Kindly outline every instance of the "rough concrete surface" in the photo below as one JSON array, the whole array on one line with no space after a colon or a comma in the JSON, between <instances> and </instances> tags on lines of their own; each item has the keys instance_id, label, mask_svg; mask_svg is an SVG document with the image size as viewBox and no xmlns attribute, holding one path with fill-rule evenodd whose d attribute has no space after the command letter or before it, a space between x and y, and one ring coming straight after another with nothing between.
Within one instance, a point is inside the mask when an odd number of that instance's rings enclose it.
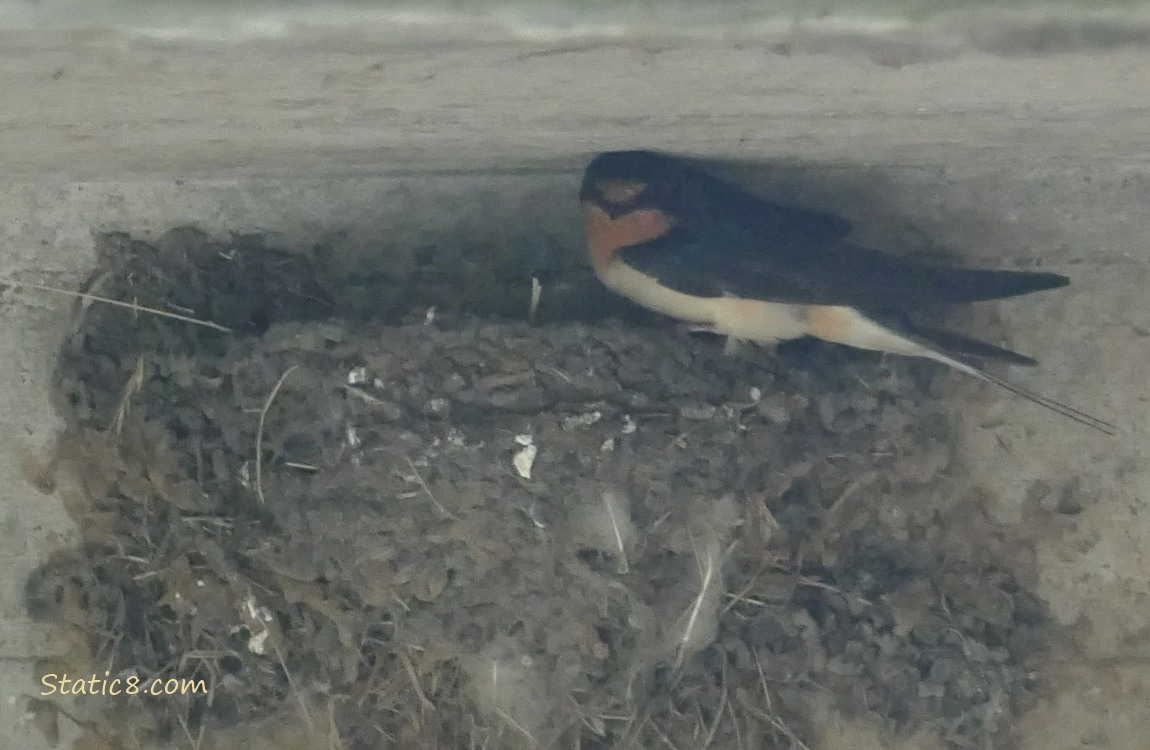
<instances>
[{"instance_id":1,"label":"rough concrete surface","mask_svg":"<svg viewBox=\"0 0 1150 750\"><path fill-rule=\"evenodd\" d=\"M1001 311L1008 342L1043 361L1040 369L1020 375L1028 385L1119 423L1119 438L1096 435L1021 403L955 378L954 403L970 410L959 448L983 472L979 491L998 522L1012 525L1038 561L1038 591L1075 636L1048 668L1048 694L1021 727L1021 748L1143 748L1150 733L1150 480L1146 365L1150 351L1150 254L1150 49L1135 45L1043 55L998 56L944 41L891 47L892 41L756 39L749 35L627 36L472 42L423 30L417 43L390 33L318 34L248 42L156 41L107 32L5 33L1 49L0 276L72 286L94 266L92 232L118 228L148 237L188 222L214 233L254 228L276 232L285 247L304 247L337 230L358 237L440 237L477 232L511 238L511 226L548 231L574 247L579 234L573 196L581 163L596 150L639 146L767 162L755 179L763 192L841 211L866 241L900 250L948 247L976 262L1014 267L1040 264L1074 276L1071 289L981 310L972 322L991 324ZM31 684L29 657L52 654L53 638L24 619L22 593L26 572L71 534L59 501L27 483L26 457L51 443L58 422L48 401L48 376L73 305L69 300L7 287L0 298L0 406L5 416L0 459L3 576L0 597L0 747L37 747L42 740L21 718ZM821 748L847 748L882 742L875 729L828 713ZM1052 515L1036 486L1080 504L1077 515Z\"/></svg>"}]
</instances>

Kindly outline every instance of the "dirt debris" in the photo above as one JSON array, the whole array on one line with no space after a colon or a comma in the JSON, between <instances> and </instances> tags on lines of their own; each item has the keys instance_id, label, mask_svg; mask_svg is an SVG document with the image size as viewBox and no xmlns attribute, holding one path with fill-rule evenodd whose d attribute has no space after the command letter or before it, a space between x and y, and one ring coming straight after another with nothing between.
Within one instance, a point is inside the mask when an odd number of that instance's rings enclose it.
<instances>
[{"instance_id":1,"label":"dirt debris","mask_svg":"<svg viewBox=\"0 0 1150 750\"><path fill-rule=\"evenodd\" d=\"M220 241L182 227L149 244L119 234L102 238L103 267L90 284L92 292L183 312L233 329L227 334L95 304L84 306L60 359L56 390L69 426L59 443L57 480L82 531L81 545L58 552L27 584L30 613L86 632L92 661L115 675L203 679L207 694L101 699L119 708L90 730L127 748L153 738L196 747L225 747L270 722L290 727L298 747L816 747L818 732L805 708L813 691L833 693L843 711L878 716L895 733L931 729L954 748L1007 747L1014 717L1032 701L1048 625L1043 606L1027 588L1027 556L982 515L950 447L948 404L930 394L935 367L821 346L793 346L778 355L749 347L724 357L721 343L639 320L550 318L535 326L453 305L442 274L395 271L402 290L340 296L349 282L328 262L269 249L257 236ZM501 287L521 294L524 315L531 282L526 274ZM434 317L416 303L434 298L442 305Z\"/></svg>"}]
</instances>

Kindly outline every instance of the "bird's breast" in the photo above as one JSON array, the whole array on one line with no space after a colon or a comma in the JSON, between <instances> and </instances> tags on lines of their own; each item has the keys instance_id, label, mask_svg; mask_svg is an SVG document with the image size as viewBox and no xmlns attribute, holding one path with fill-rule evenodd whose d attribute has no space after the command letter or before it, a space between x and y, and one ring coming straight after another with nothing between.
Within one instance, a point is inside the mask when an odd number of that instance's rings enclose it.
<instances>
[{"instance_id":1,"label":"bird's breast","mask_svg":"<svg viewBox=\"0 0 1150 750\"><path fill-rule=\"evenodd\" d=\"M588 249L593 266L602 279L601 270L611 263L620 249L650 241L659 238L672 228L673 222L665 213L657 209L636 209L613 218L605 209L588 201L584 206L585 230L587 234Z\"/></svg>"}]
</instances>

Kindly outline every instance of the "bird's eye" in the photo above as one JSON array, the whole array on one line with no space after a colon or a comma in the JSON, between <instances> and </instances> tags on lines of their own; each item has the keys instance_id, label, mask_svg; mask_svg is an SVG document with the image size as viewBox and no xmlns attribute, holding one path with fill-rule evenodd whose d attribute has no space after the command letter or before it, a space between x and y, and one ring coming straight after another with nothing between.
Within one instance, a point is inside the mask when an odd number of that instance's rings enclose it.
<instances>
[{"instance_id":1,"label":"bird's eye","mask_svg":"<svg viewBox=\"0 0 1150 750\"><path fill-rule=\"evenodd\" d=\"M646 183L638 181L613 180L600 183L599 190L602 197L607 201L614 204L628 204L634 201L647 187Z\"/></svg>"}]
</instances>

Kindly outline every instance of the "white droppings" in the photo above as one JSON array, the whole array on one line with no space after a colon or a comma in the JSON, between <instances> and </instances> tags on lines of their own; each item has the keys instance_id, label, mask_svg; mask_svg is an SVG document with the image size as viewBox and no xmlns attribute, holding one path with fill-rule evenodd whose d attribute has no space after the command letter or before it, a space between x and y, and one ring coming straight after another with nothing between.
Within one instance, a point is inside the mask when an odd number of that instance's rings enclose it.
<instances>
[{"instance_id":1,"label":"white droppings","mask_svg":"<svg viewBox=\"0 0 1150 750\"><path fill-rule=\"evenodd\" d=\"M593 425L601 420L602 416L600 411L597 410L577 415L572 415L564 417L562 421L563 430L572 430L581 427L585 427Z\"/></svg>"},{"instance_id":2,"label":"white droppings","mask_svg":"<svg viewBox=\"0 0 1150 750\"><path fill-rule=\"evenodd\" d=\"M261 656L266 654L266 645L269 635L269 631L265 629L261 632L253 635L248 639L247 646L248 650L252 653Z\"/></svg>"},{"instance_id":3,"label":"white droppings","mask_svg":"<svg viewBox=\"0 0 1150 750\"><path fill-rule=\"evenodd\" d=\"M273 613L266 607L257 605L255 598L250 593L243 603L247 616L247 621L253 625L261 623L270 623L273 619ZM257 655L265 655L267 651L267 642L270 635L270 629L265 626L258 632L253 632L248 639L247 647L250 652ZM253 629L250 625L249 629Z\"/></svg>"},{"instance_id":4,"label":"white droppings","mask_svg":"<svg viewBox=\"0 0 1150 750\"><path fill-rule=\"evenodd\" d=\"M521 478L529 480L532 476L532 468L537 455L537 448L534 444L533 437L529 434L515 435L514 440L516 444L523 447L513 456L513 465L516 471Z\"/></svg>"}]
</instances>

